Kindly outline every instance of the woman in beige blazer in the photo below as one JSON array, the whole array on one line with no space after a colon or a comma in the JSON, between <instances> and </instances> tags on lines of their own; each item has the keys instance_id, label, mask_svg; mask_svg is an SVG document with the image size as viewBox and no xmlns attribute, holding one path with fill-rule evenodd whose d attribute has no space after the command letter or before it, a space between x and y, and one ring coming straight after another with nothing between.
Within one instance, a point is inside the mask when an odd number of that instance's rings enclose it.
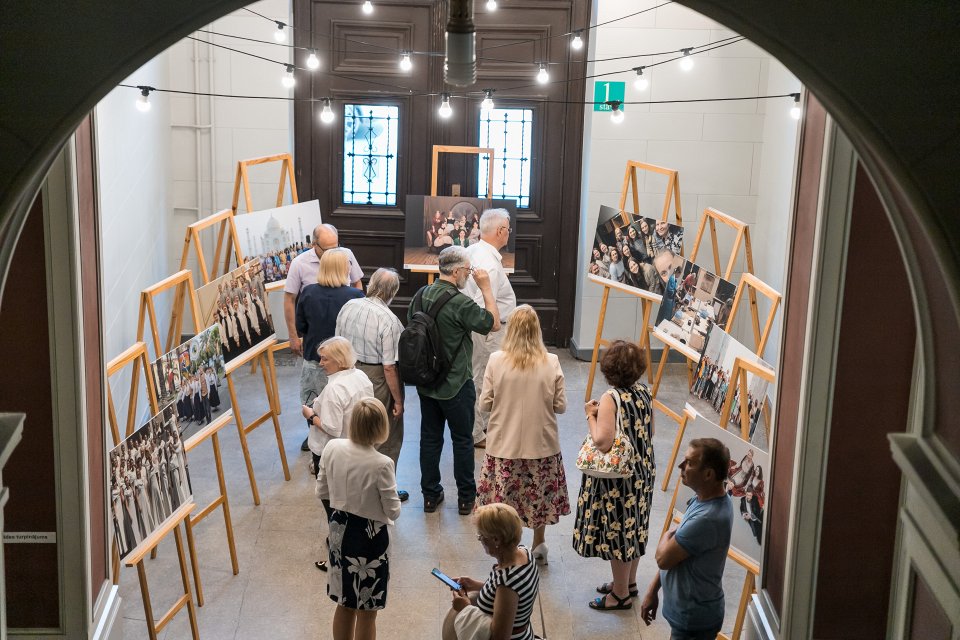
<instances>
[{"instance_id":1,"label":"woman in beige blazer","mask_svg":"<svg viewBox=\"0 0 960 640\"><path fill-rule=\"evenodd\" d=\"M548 353L543 343L540 325L536 312L528 305L521 305L511 314L501 351L491 354L485 371L480 408L491 413L486 438L485 460L478 485L478 504L506 503L516 509L524 525L534 530L532 553L539 563L546 565L548 550L544 541L545 525L558 523L560 516L570 514L567 485L560 448L556 415L567 410L563 375L557 355Z\"/></svg>"}]
</instances>

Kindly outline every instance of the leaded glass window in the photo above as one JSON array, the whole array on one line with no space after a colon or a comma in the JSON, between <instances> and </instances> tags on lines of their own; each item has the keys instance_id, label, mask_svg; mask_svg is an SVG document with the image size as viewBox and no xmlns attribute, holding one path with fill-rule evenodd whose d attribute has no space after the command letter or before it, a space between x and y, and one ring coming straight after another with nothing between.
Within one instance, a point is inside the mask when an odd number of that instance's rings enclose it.
<instances>
[{"instance_id":1,"label":"leaded glass window","mask_svg":"<svg viewBox=\"0 0 960 640\"><path fill-rule=\"evenodd\" d=\"M479 127L479 146L495 148L495 158L493 188L494 192L491 196L487 194L488 156L481 156L478 169L478 193L480 197L490 197L498 199L516 199L518 208L529 208L530 202L531 163L533 110L520 108L498 108L481 112Z\"/></svg>"},{"instance_id":2,"label":"leaded glass window","mask_svg":"<svg viewBox=\"0 0 960 640\"><path fill-rule=\"evenodd\" d=\"M344 104L344 149L343 204L350 204L395 206L397 199L397 168L399 107L394 105L356 104Z\"/></svg>"}]
</instances>

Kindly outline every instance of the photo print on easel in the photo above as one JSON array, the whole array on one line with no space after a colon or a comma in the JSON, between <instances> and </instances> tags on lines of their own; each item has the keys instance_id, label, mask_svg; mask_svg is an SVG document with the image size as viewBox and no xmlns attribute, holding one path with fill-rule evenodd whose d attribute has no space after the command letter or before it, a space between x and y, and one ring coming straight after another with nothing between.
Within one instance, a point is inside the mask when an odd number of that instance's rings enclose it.
<instances>
[{"instance_id":1,"label":"photo print on easel","mask_svg":"<svg viewBox=\"0 0 960 640\"><path fill-rule=\"evenodd\" d=\"M748 411L750 420L749 436L751 443L765 437L763 429L756 430L760 421L769 383L759 376L747 372L748 397L741 403L740 392L733 375L734 362L737 357L768 369L773 368L753 352L713 323L708 331L705 344L690 391L692 397L687 401L699 413L719 419L728 393L735 394L728 426L739 431L741 412ZM758 442L759 446L768 447L767 442Z\"/></svg>"},{"instance_id":2,"label":"photo print on easel","mask_svg":"<svg viewBox=\"0 0 960 640\"><path fill-rule=\"evenodd\" d=\"M233 216L241 250L246 260L258 260L263 268L264 283L270 283L285 280L290 262L299 254L311 248L314 230L322 221L318 200L300 203Z\"/></svg>"},{"instance_id":3,"label":"photo print on easel","mask_svg":"<svg viewBox=\"0 0 960 640\"><path fill-rule=\"evenodd\" d=\"M437 266L439 252L449 246L468 247L480 241L479 219L486 209L501 208L507 210L510 215L512 232L507 245L501 251L504 267L509 273L514 267L515 262L516 200L491 200L469 197L439 196L417 196L411 195L406 198L404 268L422 266Z\"/></svg>"},{"instance_id":4,"label":"photo print on easel","mask_svg":"<svg viewBox=\"0 0 960 640\"><path fill-rule=\"evenodd\" d=\"M227 346L226 337L219 324L215 324L151 364L151 371L160 406L175 405L180 433L186 433L193 425L204 426L211 423L214 416L230 408L230 398L228 393L221 393L221 386L225 378L225 361L222 349Z\"/></svg>"},{"instance_id":5,"label":"photo print on easel","mask_svg":"<svg viewBox=\"0 0 960 640\"><path fill-rule=\"evenodd\" d=\"M624 213L615 208L601 205L594 242L587 268L589 274L625 285L629 287L661 295L668 289L673 260L681 254L683 246L683 227L629 213L630 223L624 221Z\"/></svg>"},{"instance_id":6,"label":"photo print on easel","mask_svg":"<svg viewBox=\"0 0 960 640\"><path fill-rule=\"evenodd\" d=\"M203 326L220 325L222 333L221 342L224 361L229 362L274 335L273 322L265 298L263 268L259 261L253 260L198 289L197 294Z\"/></svg>"},{"instance_id":7,"label":"photo print on easel","mask_svg":"<svg viewBox=\"0 0 960 640\"><path fill-rule=\"evenodd\" d=\"M693 438L717 438L730 450L730 465L725 488L733 503L734 519L731 535L731 546L758 564L761 559L763 522L765 515L765 479L768 473L769 456L766 452L716 425L701 415L697 415L687 426L680 451L682 457ZM684 513L690 500L694 498L694 492L684 485L681 480L675 508L678 512Z\"/></svg>"},{"instance_id":8,"label":"photo print on easel","mask_svg":"<svg viewBox=\"0 0 960 640\"><path fill-rule=\"evenodd\" d=\"M175 408L172 404L165 407L145 424L115 447L109 454L111 503L110 513L121 560L142 542L182 505L191 499L192 492L183 444L177 425Z\"/></svg>"},{"instance_id":9,"label":"photo print on easel","mask_svg":"<svg viewBox=\"0 0 960 640\"><path fill-rule=\"evenodd\" d=\"M672 285L667 288L673 292L672 296L664 295L654 325L654 331L671 337L699 353L703 352L709 330L715 324L725 330L736 292L736 285L723 279L700 266L680 256L675 256L671 266Z\"/></svg>"}]
</instances>

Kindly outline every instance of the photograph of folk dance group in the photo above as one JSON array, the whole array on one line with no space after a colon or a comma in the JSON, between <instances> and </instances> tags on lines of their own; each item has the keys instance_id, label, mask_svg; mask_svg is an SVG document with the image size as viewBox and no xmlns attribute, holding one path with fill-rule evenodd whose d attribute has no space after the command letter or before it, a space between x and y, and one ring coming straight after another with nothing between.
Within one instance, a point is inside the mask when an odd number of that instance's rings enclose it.
<instances>
[{"instance_id":1,"label":"photograph of folk dance group","mask_svg":"<svg viewBox=\"0 0 960 640\"><path fill-rule=\"evenodd\" d=\"M246 260L255 260L260 263L265 283L281 281L286 279L290 263L297 255L311 248L312 240L311 233L321 222L321 215L318 200L308 201L234 216L234 222L242 253Z\"/></svg>"},{"instance_id":2,"label":"photograph of folk dance group","mask_svg":"<svg viewBox=\"0 0 960 640\"><path fill-rule=\"evenodd\" d=\"M494 208L506 209L510 215L512 229L516 230L516 200L493 200L468 197L426 196L411 196L407 197L404 262L406 266L437 266L438 254L448 246L468 247L479 242L481 237L479 222L483 211ZM514 269L515 253L515 233L511 233L507 246L500 251L505 269L510 270Z\"/></svg>"},{"instance_id":3,"label":"photograph of folk dance group","mask_svg":"<svg viewBox=\"0 0 960 640\"><path fill-rule=\"evenodd\" d=\"M719 417L728 394L733 393L734 397L728 426L739 431L741 412L747 411L749 416L749 440L763 446L767 446L763 429L757 431L756 427L760 422L769 382L747 371L747 399L741 398L739 387L733 377L734 362L737 357L768 369L773 368L745 346L714 324L708 332L704 349L690 390L692 397L689 402L698 412Z\"/></svg>"},{"instance_id":4,"label":"photograph of folk dance group","mask_svg":"<svg viewBox=\"0 0 960 640\"><path fill-rule=\"evenodd\" d=\"M221 328L220 340L224 361L229 362L274 335L273 321L265 301L263 269L259 261L254 260L198 289L197 294L203 326L210 326L217 322Z\"/></svg>"},{"instance_id":5,"label":"photograph of folk dance group","mask_svg":"<svg viewBox=\"0 0 960 640\"><path fill-rule=\"evenodd\" d=\"M725 484L726 491L733 501L734 520L731 536L731 547L737 549L752 560L759 562L762 548L762 531L765 512L765 478L769 457L766 452L718 426L699 414L688 423L680 451L682 456L691 441L697 438L716 438L726 445L730 453L729 471ZM695 493L681 482L677 497L676 510L683 513Z\"/></svg>"},{"instance_id":6,"label":"photograph of folk dance group","mask_svg":"<svg viewBox=\"0 0 960 640\"><path fill-rule=\"evenodd\" d=\"M182 434L195 425L203 426L211 423L215 414L230 408L229 393L220 394L223 389L221 385L225 378L225 362L222 352L225 337L219 324L215 324L151 364L151 370L160 405L164 407L175 403L179 429Z\"/></svg>"},{"instance_id":7,"label":"photograph of folk dance group","mask_svg":"<svg viewBox=\"0 0 960 640\"><path fill-rule=\"evenodd\" d=\"M595 238L587 268L588 274L625 285L632 288L660 295L667 290L674 260L683 253L683 227L623 212L611 207L601 206L596 231Z\"/></svg>"},{"instance_id":8,"label":"photograph of folk dance group","mask_svg":"<svg viewBox=\"0 0 960 640\"><path fill-rule=\"evenodd\" d=\"M736 286L681 256L675 256L672 265L672 269L654 325L655 330L672 338L702 354L709 328L715 324L725 330L736 292Z\"/></svg>"},{"instance_id":9,"label":"photograph of folk dance group","mask_svg":"<svg viewBox=\"0 0 960 640\"><path fill-rule=\"evenodd\" d=\"M112 450L109 455L110 464L111 516L113 528L121 559L151 534L177 509L191 498L192 492L183 444L176 422L175 408L169 404Z\"/></svg>"}]
</instances>

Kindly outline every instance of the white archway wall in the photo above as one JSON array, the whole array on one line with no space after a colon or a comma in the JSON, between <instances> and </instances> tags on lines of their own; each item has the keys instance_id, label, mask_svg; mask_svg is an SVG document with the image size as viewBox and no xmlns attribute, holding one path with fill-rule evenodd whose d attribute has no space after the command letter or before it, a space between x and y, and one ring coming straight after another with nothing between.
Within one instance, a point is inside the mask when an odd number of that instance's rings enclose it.
<instances>
[{"instance_id":1,"label":"white archway wall","mask_svg":"<svg viewBox=\"0 0 960 640\"><path fill-rule=\"evenodd\" d=\"M626 106L624 123L614 125L606 112L587 111L577 288L578 292L573 341L579 355L589 355L595 336L602 287L584 280L586 257L592 244L600 205L617 206L626 160L634 159L679 170L687 252L691 249L703 209L712 206L750 224L755 270L760 278L782 291L791 205L798 123L789 116L790 98L772 100ZM633 87L634 71L588 81L586 100L593 100L594 81L626 81L625 101L662 100L749 96L799 91L800 82L770 55L747 41L697 55L691 72L683 72L675 62L647 69L650 87L641 93ZM675 3L594 30L590 46L590 59L678 49L718 41L737 34L698 13ZM641 333L640 306L635 297L614 292L609 300L604 336L634 338ZM658 218L662 209L665 178L645 175L640 182L640 212ZM659 4L653 1L606 0L598 5L595 21L599 23ZM588 69L590 75L626 69L675 56L670 55L592 63ZM776 364L780 313L764 357ZM745 313L733 333L748 345L752 337ZM698 262L712 269L712 255L708 244L701 248ZM732 234L720 233L721 252L730 250ZM742 252L732 277L736 283L743 269Z\"/></svg>"}]
</instances>

